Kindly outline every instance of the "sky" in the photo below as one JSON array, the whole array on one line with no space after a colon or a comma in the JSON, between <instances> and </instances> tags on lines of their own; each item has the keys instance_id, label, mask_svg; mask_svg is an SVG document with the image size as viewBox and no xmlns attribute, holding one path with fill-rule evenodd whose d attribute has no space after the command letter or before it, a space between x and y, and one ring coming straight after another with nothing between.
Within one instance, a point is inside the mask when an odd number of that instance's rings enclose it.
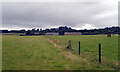
<instances>
[{"instance_id":1,"label":"sky","mask_svg":"<svg viewBox=\"0 0 120 72\"><path fill-rule=\"evenodd\" d=\"M49 28L56 28L60 26L66 26L71 27L78 30L81 29L89 29L102 28L114 26L118 26L118 0L102 0L102 2L93 1L93 2L86 1L78 2L68 2L70 1L62 2L55 2L57 1L49 2L28 2L30 1L24 2L7 2L2 2L2 25L0 28L1 29L6 29L10 30L13 29L17 30L22 29L42 28L42 29Z\"/></svg>"}]
</instances>

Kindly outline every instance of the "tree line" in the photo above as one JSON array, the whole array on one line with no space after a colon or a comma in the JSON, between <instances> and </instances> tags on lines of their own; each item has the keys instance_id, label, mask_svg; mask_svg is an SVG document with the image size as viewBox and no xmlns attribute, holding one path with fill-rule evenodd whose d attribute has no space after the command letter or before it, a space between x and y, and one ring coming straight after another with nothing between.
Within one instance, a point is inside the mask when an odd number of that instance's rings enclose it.
<instances>
[{"instance_id":1,"label":"tree line","mask_svg":"<svg viewBox=\"0 0 120 72\"><path fill-rule=\"evenodd\" d=\"M35 35L33 34L43 35L48 32L59 32L60 35L64 35L64 32L81 32L83 36L84 35L90 35L103 34L119 34L120 32L120 27L119 26L115 27L108 27L104 28L94 29L86 30L88 29L80 30L73 29L70 27L65 26L61 26L57 28L43 29L45 30L39 29L34 28L30 30L24 30L26 29L20 30L9 30L11 31L7 30L0 30L0 33L26 33L26 35Z\"/></svg>"}]
</instances>

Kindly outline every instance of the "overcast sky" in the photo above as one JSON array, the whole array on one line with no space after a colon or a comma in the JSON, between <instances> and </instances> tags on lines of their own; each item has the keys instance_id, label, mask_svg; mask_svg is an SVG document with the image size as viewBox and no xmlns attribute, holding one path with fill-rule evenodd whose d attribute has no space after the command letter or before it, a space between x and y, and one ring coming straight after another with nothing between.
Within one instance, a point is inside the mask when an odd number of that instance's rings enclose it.
<instances>
[{"instance_id":1,"label":"overcast sky","mask_svg":"<svg viewBox=\"0 0 120 72\"><path fill-rule=\"evenodd\" d=\"M88 29L101 28L114 26L118 26L118 2L6 2L2 3L2 28L0 29L23 29L40 28L44 29L47 28L55 28L61 26L67 26L71 27L75 29Z\"/></svg>"}]
</instances>

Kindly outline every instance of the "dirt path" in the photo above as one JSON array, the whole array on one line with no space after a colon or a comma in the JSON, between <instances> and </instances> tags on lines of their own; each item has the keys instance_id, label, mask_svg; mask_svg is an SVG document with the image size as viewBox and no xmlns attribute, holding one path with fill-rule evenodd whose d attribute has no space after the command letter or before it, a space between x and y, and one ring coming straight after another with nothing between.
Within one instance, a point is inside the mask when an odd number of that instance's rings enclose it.
<instances>
[{"instance_id":1,"label":"dirt path","mask_svg":"<svg viewBox=\"0 0 120 72\"><path fill-rule=\"evenodd\" d=\"M69 51L63 51L62 53L65 57L70 59L71 61L76 62L78 61L78 57L75 55L74 55ZM47 39L50 43L54 45L54 47L63 48L61 47L65 48L62 46L55 45L57 44L52 41L53 40ZM57 41L59 41L58 39Z\"/></svg>"},{"instance_id":2,"label":"dirt path","mask_svg":"<svg viewBox=\"0 0 120 72\"><path fill-rule=\"evenodd\" d=\"M89 63L86 59L86 58L79 57L73 54L69 51L62 51L62 53L65 57L69 59L73 62L78 62L79 60L79 58L83 60L89 67L91 65ZM62 46L56 44L56 42L55 44L53 40L47 38L47 42L48 40L52 45L53 43L54 47L61 48L65 48ZM58 39L58 41L59 41L59 40Z\"/></svg>"},{"instance_id":3,"label":"dirt path","mask_svg":"<svg viewBox=\"0 0 120 72\"><path fill-rule=\"evenodd\" d=\"M54 47L62 48L64 46L57 45L57 44L53 42L53 40L47 38L47 42L48 40L52 45L53 43ZM60 41L58 40L57 40L58 42Z\"/></svg>"},{"instance_id":4,"label":"dirt path","mask_svg":"<svg viewBox=\"0 0 120 72\"><path fill-rule=\"evenodd\" d=\"M52 40L48 39L46 40L48 41L56 47L57 46Z\"/></svg>"}]
</instances>

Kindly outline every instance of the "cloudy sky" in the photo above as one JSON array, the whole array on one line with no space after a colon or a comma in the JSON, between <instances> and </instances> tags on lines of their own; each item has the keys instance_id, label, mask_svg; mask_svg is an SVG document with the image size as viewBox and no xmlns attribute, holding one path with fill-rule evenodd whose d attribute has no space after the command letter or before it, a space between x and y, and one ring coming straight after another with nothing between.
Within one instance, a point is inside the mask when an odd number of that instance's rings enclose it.
<instances>
[{"instance_id":1,"label":"cloudy sky","mask_svg":"<svg viewBox=\"0 0 120 72\"><path fill-rule=\"evenodd\" d=\"M116 1L112 0L114 1L102 2L3 2L2 5L2 25L1 29L23 29L40 28L44 29L47 28L55 28L61 26L67 26L71 27L75 29L88 29L101 28L114 26L118 26L118 1Z\"/></svg>"}]
</instances>

